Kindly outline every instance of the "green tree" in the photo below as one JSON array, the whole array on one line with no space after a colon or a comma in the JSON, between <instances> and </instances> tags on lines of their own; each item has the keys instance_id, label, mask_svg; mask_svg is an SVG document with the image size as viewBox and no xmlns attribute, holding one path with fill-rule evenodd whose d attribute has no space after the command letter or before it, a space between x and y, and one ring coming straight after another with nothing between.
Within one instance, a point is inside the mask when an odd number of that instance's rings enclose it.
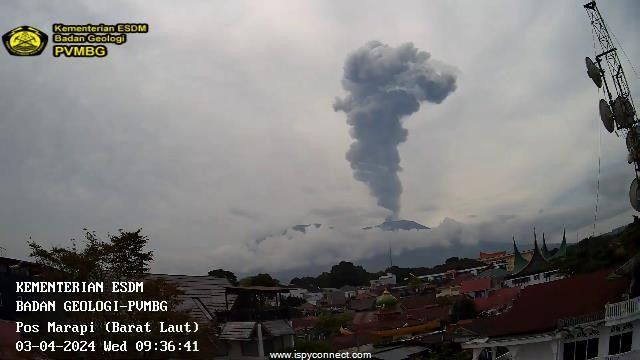
<instances>
[{"instance_id":1,"label":"green tree","mask_svg":"<svg viewBox=\"0 0 640 360\"><path fill-rule=\"evenodd\" d=\"M269 287L280 286L280 282L267 273L261 273L254 276L247 277L240 280L240 286L264 286Z\"/></svg>"},{"instance_id":2,"label":"green tree","mask_svg":"<svg viewBox=\"0 0 640 360\"><path fill-rule=\"evenodd\" d=\"M233 272L224 270L222 269L216 269L208 272L208 275L211 276L221 278L225 278L234 286L238 284L238 281L236 276Z\"/></svg>"},{"instance_id":3,"label":"green tree","mask_svg":"<svg viewBox=\"0 0 640 360\"><path fill-rule=\"evenodd\" d=\"M597 270L617 267L624 263L640 251L640 221L634 215L634 221L625 227L622 231L600 235L583 239L577 243L568 246L566 256L554 259L554 266L558 267L563 273L570 274L576 274L592 272Z\"/></svg>"},{"instance_id":4,"label":"green tree","mask_svg":"<svg viewBox=\"0 0 640 360\"><path fill-rule=\"evenodd\" d=\"M317 321L314 326L314 331L318 337L320 335L327 337L339 334L340 328L350 321L352 320L352 315L348 313L338 314L325 313L320 315Z\"/></svg>"},{"instance_id":5,"label":"green tree","mask_svg":"<svg viewBox=\"0 0 640 360\"><path fill-rule=\"evenodd\" d=\"M458 257L451 257L445 260L445 265L452 265L460 261L460 258Z\"/></svg>"},{"instance_id":6,"label":"green tree","mask_svg":"<svg viewBox=\"0 0 640 360\"><path fill-rule=\"evenodd\" d=\"M298 287L303 288L308 290L317 289L318 287L316 280L316 278L309 276L299 278L295 276L292 280L291 278L290 284Z\"/></svg>"},{"instance_id":7,"label":"green tree","mask_svg":"<svg viewBox=\"0 0 640 360\"><path fill-rule=\"evenodd\" d=\"M73 353L57 351L46 353L49 359L65 359L69 357L91 359L164 359L168 354L157 352L137 352L135 346L137 340L159 341L166 340L178 341L197 340L201 351L213 351L213 329L206 326L201 327L198 333L163 334L159 332L159 321L163 321L167 324L183 324L188 321L194 321L184 312L179 310L181 292L174 284L159 280L152 280L145 277L153 260L153 251L145 251L149 238L143 234L141 229L131 232L120 230L114 235L108 235L108 241L102 241L94 232L85 230L83 245L79 247L74 239L70 247L55 246L49 249L33 241L27 243L36 262L46 266L51 270L43 274L43 281L54 281L102 282L105 292L91 293L51 293L43 300L54 300L59 308L66 300L94 301L117 301L121 304L126 304L130 301L166 301L167 311L156 312L117 311L33 313L26 314L25 321L39 323L44 330L48 321L70 324L94 324L97 332L85 334L80 340L96 342L95 352L81 352ZM152 333L107 333L105 327L108 322L118 322L122 324L144 324L151 321ZM111 284L115 281L143 281L143 293L133 293L111 292ZM60 344L74 335L42 332L28 335L30 339L38 342L42 340L55 341ZM104 352L102 341L121 342L127 340L127 352ZM177 350L170 355L182 358L199 358L203 354L185 352Z\"/></svg>"},{"instance_id":8,"label":"green tree","mask_svg":"<svg viewBox=\"0 0 640 360\"><path fill-rule=\"evenodd\" d=\"M375 277L376 274L372 274L367 271L361 266L357 266L350 262L342 261L339 264L332 266L330 272L324 272L317 277L316 280L317 285L322 288L339 288L346 285L355 286L368 285L370 280Z\"/></svg>"},{"instance_id":9,"label":"green tree","mask_svg":"<svg viewBox=\"0 0 640 360\"><path fill-rule=\"evenodd\" d=\"M424 285L424 281L418 277L412 274L410 274L408 283L407 284L412 290L416 291L421 288L420 287Z\"/></svg>"},{"instance_id":10,"label":"green tree","mask_svg":"<svg viewBox=\"0 0 640 360\"><path fill-rule=\"evenodd\" d=\"M456 322L460 320L471 319L476 317L477 313L474 302L470 299L464 298L453 304L452 308L451 317L453 322Z\"/></svg>"}]
</instances>

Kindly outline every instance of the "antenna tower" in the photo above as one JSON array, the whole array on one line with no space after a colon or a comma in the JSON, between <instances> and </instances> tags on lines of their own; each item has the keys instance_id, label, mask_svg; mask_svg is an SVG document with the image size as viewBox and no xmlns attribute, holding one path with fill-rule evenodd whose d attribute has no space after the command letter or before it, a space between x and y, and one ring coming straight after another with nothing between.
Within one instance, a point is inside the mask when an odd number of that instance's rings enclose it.
<instances>
[{"instance_id":1,"label":"antenna tower","mask_svg":"<svg viewBox=\"0 0 640 360\"><path fill-rule=\"evenodd\" d=\"M634 165L635 175L629 191L631 205L636 211L640 211L640 127L633 99L631 95L629 84L617 53L618 49L614 45L606 24L594 0L584 5L591 24L594 40L597 39L595 62L588 57L586 58L587 74L599 89L603 87L607 99L601 99L599 103L600 116L605 128L610 132L615 132L618 136L626 137L626 143L629 153L627 162Z\"/></svg>"}]
</instances>

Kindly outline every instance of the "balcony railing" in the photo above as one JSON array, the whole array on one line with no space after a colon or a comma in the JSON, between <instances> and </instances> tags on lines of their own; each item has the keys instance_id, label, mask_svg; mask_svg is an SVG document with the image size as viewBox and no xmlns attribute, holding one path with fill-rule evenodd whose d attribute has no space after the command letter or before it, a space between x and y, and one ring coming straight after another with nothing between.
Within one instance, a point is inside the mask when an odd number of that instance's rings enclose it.
<instances>
[{"instance_id":1,"label":"balcony railing","mask_svg":"<svg viewBox=\"0 0 640 360\"><path fill-rule=\"evenodd\" d=\"M605 360L636 360L640 358L640 351L638 350L633 350L628 352L620 354L614 355L609 355L601 357L598 359Z\"/></svg>"},{"instance_id":2,"label":"balcony railing","mask_svg":"<svg viewBox=\"0 0 640 360\"><path fill-rule=\"evenodd\" d=\"M618 320L629 321L629 317L633 316L640 315L640 296L635 298L620 302L606 305L605 321L609 324Z\"/></svg>"},{"instance_id":3,"label":"balcony railing","mask_svg":"<svg viewBox=\"0 0 640 360\"><path fill-rule=\"evenodd\" d=\"M513 358L511 354L507 352L507 353L504 354L500 356L496 357L496 360L513 360Z\"/></svg>"},{"instance_id":4,"label":"balcony railing","mask_svg":"<svg viewBox=\"0 0 640 360\"><path fill-rule=\"evenodd\" d=\"M576 317L564 318L558 320L558 328L572 327L583 324L595 322L605 319L605 311L603 308L601 311L594 313Z\"/></svg>"}]
</instances>

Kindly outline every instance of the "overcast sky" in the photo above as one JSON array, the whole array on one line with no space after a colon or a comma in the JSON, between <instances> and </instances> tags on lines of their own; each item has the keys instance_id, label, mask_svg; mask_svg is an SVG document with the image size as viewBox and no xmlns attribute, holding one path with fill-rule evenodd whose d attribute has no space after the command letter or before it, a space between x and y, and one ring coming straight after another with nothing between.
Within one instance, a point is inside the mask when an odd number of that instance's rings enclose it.
<instances>
[{"instance_id":1,"label":"overcast sky","mask_svg":"<svg viewBox=\"0 0 640 360\"><path fill-rule=\"evenodd\" d=\"M100 59L53 59L50 45L41 57L19 58L0 53L0 231L0 243L10 257L27 258L27 237L48 244L65 245L86 227L101 233L143 227L156 254L155 272L201 274L218 266L239 272L278 271L314 264L332 264L341 259L355 260L385 252L387 240L398 244L394 251L452 242L509 241L513 235L528 243L532 225L545 232L556 242L565 224L572 240L592 233L599 135L603 139L598 234L632 220L627 190L633 176L623 140L603 131L597 112L598 92L585 73L584 56L593 56L592 32L580 2L534 1L163 1L125 1L54 1L1 2L0 11L1 32L26 23L51 34L51 24L149 22L149 34L130 34L126 45L110 45L108 57ZM440 104L427 103L403 121L409 137L399 146L402 190L399 216L436 228L429 234L367 232L356 229L382 222L387 212L378 206L364 183L356 181L345 155L352 141L344 112L334 112L335 99L346 95L341 83L345 58L372 39L393 47L409 42L457 72L457 88ZM640 65L638 1L601 2L600 9L637 70ZM303 235L275 236L291 225L314 222L335 226ZM640 97L639 80L623 57L636 99Z\"/></svg>"}]
</instances>

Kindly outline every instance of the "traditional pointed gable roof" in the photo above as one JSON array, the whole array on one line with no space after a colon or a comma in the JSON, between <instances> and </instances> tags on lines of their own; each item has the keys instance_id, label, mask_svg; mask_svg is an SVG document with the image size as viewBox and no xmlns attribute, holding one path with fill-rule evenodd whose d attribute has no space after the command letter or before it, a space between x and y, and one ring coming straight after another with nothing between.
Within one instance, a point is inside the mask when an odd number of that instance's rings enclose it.
<instances>
[{"instance_id":1,"label":"traditional pointed gable roof","mask_svg":"<svg viewBox=\"0 0 640 360\"><path fill-rule=\"evenodd\" d=\"M545 234L543 231L543 239L542 254L545 259L550 259L554 256L553 255L548 248L546 242Z\"/></svg>"},{"instance_id":2,"label":"traditional pointed gable roof","mask_svg":"<svg viewBox=\"0 0 640 360\"><path fill-rule=\"evenodd\" d=\"M514 262L513 273L515 273L519 271L524 268L527 264L527 261L522 255L518 249L515 241L515 237L513 237L514 258Z\"/></svg>"},{"instance_id":3,"label":"traditional pointed gable roof","mask_svg":"<svg viewBox=\"0 0 640 360\"><path fill-rule=\"evenodd\" d=\"M562 258L566 256L567 250L566 231L566 227L563 232L563 239L561 245L554 255L553 254L552 259Z\"/></svg>"},{"instance_id":4,"label":"traditional pointed gable roof","mask_svg":"<svg viewBox=\"0 0 640 360\"><path fill-rule=\"evenodd\" d=\"M509 277L514 278L536 274L544 272L550 270L551 266L550 262L543 257L537 242L534 231L534 248L532 256L528 263L522 268L518 271L514 271L514 273Z\"/></svg>"}]
</instances>

